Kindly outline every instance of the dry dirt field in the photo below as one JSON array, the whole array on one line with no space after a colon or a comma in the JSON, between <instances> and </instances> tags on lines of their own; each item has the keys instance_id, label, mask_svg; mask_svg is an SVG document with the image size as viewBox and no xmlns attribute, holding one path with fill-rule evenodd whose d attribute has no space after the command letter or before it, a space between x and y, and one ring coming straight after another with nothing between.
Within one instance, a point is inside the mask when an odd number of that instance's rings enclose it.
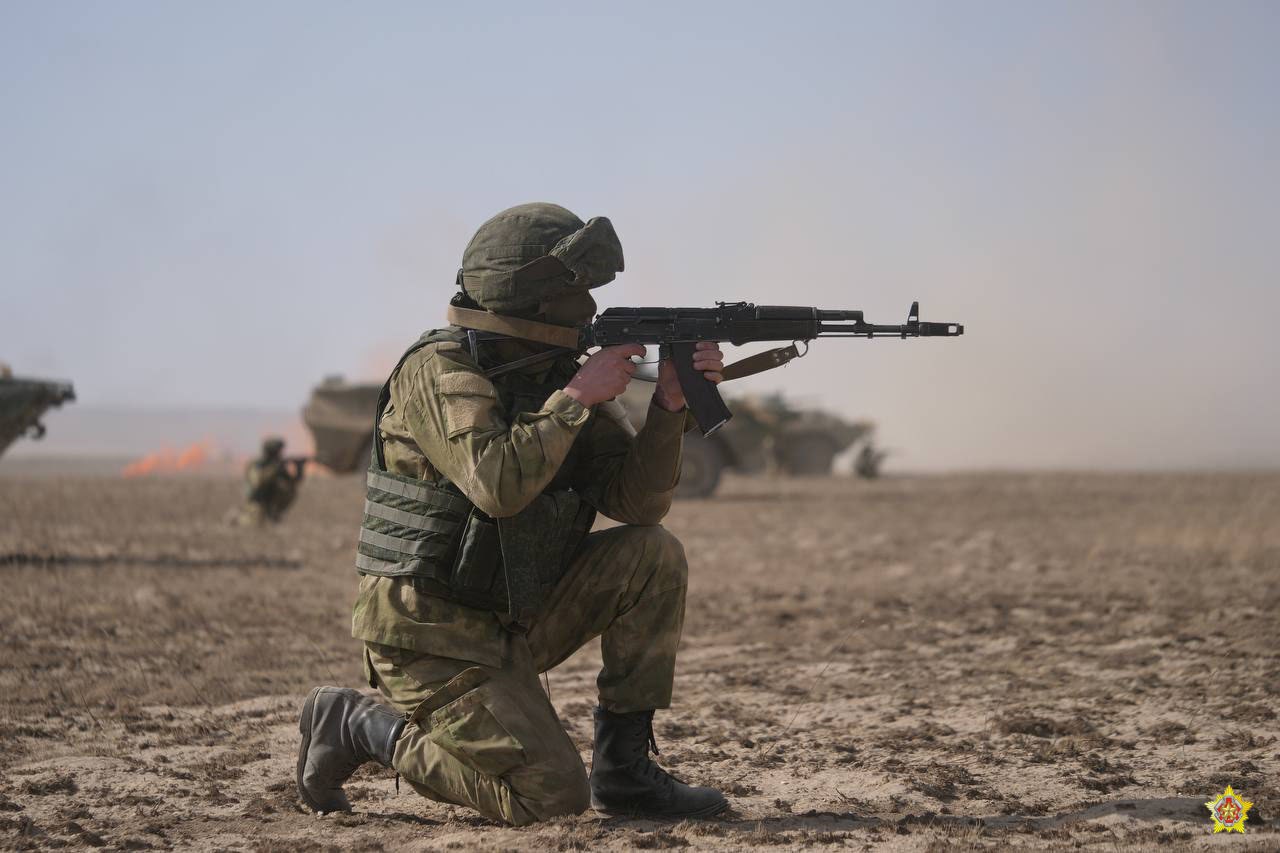
<instances>
[{"instance_id":1,"label":"dry dirt field","mask_svg":"<svg viewBox=\"0 0 1280 853\"><path fill-rule=\"evenodd\" d=\"M926 850L1031 848L1142 849L1280 849L1280 475L976 475L890 479L881 482L732 480L716 500L679 503L667 521L691 555L691 595L675 704L656 725L664 763L681 777L727 788L735 808L720 820L674 824L583 816L525 830L506 829L397 789L392 772L365 767L350 786L356 813L318 818L302 812L292 787L297 711L309 687L322 682L359 686L358 648L348 636L353 544L361 498L358 478L312 479L290 518L276 530L242 532L221 523L240 490L231 478L27 477L0 469L0 847L199 850L800 848ZM549 676L553 702L587 758L596 650L589 647ZM1213 835L1204 802L1229 784L1254 803L1246 835Z\"/></svg>"}]
</instances>

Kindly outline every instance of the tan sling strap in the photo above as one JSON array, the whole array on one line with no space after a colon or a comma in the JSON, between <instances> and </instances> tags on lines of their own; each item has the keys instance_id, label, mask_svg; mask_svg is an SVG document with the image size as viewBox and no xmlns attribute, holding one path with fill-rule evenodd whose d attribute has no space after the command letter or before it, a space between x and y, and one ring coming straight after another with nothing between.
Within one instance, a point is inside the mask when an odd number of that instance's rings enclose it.
<instances>
[{"instance_id":1,"label":"tan sling strap","mask_svg":"<svg viewBox=\"0 0 1280 853\"><path fill-rule=\"evenodd\" d=\"M728 365L721 371L724 381L729 381L753 375L785 365L790 361L802 355L795 344L789 346L773 349L747 357Z\"/></svg>"},{"instance_id":2,"label":"tan sling strap","mask_svg":"<svg viewBox=\"0 0 1280 853\"><path fill-rule=\"evenodd\" d=\"M471 309L450 305L447 311L448 323L466 328L506 335L512 337L572 350L579 349L579 333L578 329L496 314L482 310Z\"/></svg>"}]
</instances>

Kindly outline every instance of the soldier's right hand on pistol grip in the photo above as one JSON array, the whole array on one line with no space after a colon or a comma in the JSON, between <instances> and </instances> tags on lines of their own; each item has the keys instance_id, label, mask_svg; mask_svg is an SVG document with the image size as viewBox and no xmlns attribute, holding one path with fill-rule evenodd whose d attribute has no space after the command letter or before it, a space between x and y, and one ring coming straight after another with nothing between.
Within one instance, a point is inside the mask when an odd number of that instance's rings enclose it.
<instances>
[{"instance_id":1,"label":"soldier's right hand on pistol grip","mask_svg":"<svg viewBox=\"0 0 1280 853\"><path fill-rule=\"evenodd\" d=\"M645 355L645 348L637 343L603 348L588 358L564 389L564 393L587 407L615 398L625 391L637 367L630 359Z\"/></svg>"}]
</instances>

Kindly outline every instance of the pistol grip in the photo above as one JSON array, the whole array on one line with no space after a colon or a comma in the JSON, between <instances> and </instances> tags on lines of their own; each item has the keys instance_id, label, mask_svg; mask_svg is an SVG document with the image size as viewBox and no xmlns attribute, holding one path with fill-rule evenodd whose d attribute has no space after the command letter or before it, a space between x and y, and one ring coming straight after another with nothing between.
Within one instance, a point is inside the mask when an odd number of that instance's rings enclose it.
<instances>
[{"instance_id":1,"label":"pistol grip","mask_svg":"<svg viewBox=\"0 0 1280 853\"><path fill-rule=\"evenodd\" d=\"M675 366L678 380L690 411L703 435L709 436L727 422L733 416L719 393L715 383L708 381L701 372L694 369L693 358L695 342L679 342L670 344L671 357Z\"/></svg>"}]
</instances>

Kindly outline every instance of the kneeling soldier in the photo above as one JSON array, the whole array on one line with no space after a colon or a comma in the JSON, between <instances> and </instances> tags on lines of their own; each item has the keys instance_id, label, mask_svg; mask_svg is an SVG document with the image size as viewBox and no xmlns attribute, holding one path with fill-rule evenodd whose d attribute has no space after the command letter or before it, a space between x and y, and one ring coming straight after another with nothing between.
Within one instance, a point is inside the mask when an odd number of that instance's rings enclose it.
<instances>
[{"instance_id":1,"label":"kneeling soldier","mask_svg":"<svg viewBox=\"0 0 1280 853\"><path fill-rule=\"evenodd\" d=\"M245 470L246 500L237 519L238 523L246 525L260 525L267 522L278 523L296 498L305 471L305 459L283 457L284 440L277 437L269 437L263 441L261 455L248 463Z\"/></svg>"},{"instance_id":2,"label":"kneeling soldier","mask_svg":"<svg viewBox=\"0 0 1280 853\"><path fill-rule=\"evenodd\" d=\"M517 826L585 810L676 818L713 815L728 805L718 790L682 784L650 759L653 711L669 707L684 610L688 567L680 543L662 527L678 477L686 408L672 363L663 362L646 423L637 435L615 398L627 387L642 346L605 348L579 364L575 358L545 354L554 333L591 320L597 306L588 290L610 282L623 267L622 249L610 221L600 217L584 223L564 207L530 203L501 212L481 227L466 249L450 314L458 325L427 332L407 350L383 388L375 420L374 447L357 559L360 581L352 634L365 643L365 675L390 705L379 704L350 689L316 687L302 709L297 784L305 803L319 813L350 808L342 786L359 765L371 760L396 769L423 797L471 807L491 818ZM590 776L537 678L597 635L603 639ZM694 353L694 364L711 381L721 380L722 353L709 342ZM597 510L623 525L590 533ZM517 362L515 370L486 373Z\"/></svg>"}]
</instances>

